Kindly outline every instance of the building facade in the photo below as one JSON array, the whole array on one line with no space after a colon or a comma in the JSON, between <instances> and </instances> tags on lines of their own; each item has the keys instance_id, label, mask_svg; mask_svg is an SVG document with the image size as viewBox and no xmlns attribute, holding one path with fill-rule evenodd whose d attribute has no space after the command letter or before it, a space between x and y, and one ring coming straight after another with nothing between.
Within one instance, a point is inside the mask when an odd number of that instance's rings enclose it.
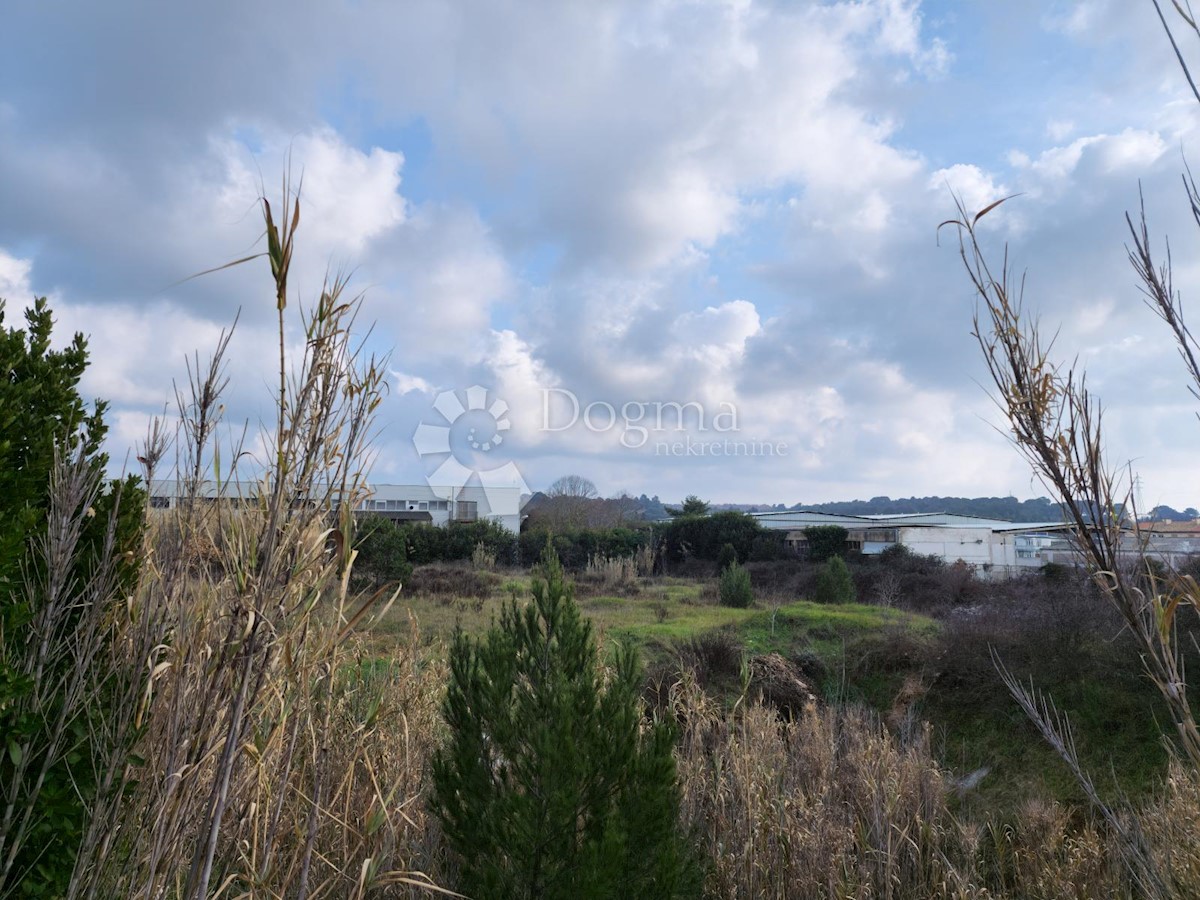
<instances>
[{"instance_id":1,"label":"building facade","mask_svg":"<svg viewBox=\"0 0 1200 900\"><path fill-rule=\"evenodd\" d=\"M515 533L520 531L522 498L519 487L467 486L461 487L385 484L381 483L369 485L369 496L360 503L357 512L381 515L394 521L416 521L444 527L452 522L492 521Z\"/></svg>"},{"instance_id":2,"label":"building facade","mask_svg":"<svg viewBox=\"0 0 1200 900\"><path fill-rule=\"evenodd\" d=\"M376 514L397 522L420 522L444 527L452 522L493 521L515 534L520 531L522 498L519 487L468 486L460 487L379 483L368 485L368 494L355 508L356 515ZM155 480L151 487L149 501L151 508L172 509L178 502L181 490L180 483L173 480ZM233 502L254 497L260 486L250 481L223 485L222 496ZM197 493L202 499L213 500L219 495L216 482L204 482Z\"/></svg>"},{"instance_id":3,"label":"building facade","mask_svg":"<svg viewBox=\"0 0 1200 900\"><path fill-rule=\"evenodd\" d=\"M918 554L935 556L949 563L961 561L972 566L981 577L1005 577L1025 571L1036 570L1050 561L1051 546L1057 551L1069 547L1070 526L1064 523L1017 523L964 515L923 513L861 516L801 511L752 513L763 527L787 531L786 542L799 553L805 552L807 544L804 528L833 524L846 529L849 550L875 556L891 546L901 545Z\"/></svg>"}]
</instances>

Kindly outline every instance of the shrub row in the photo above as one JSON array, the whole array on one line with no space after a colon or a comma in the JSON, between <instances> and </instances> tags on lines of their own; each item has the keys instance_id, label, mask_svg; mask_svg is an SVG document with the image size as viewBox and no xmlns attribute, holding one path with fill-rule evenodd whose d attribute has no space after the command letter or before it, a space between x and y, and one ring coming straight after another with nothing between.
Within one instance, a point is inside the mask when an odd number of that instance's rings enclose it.
<instances>
[{"instance_id":1,"label":"shrub row","mask_svg":"<svg viewBox=\"0 0 1200 900\"><path fill-rule=\"evenodd\" d=\"M519 538L520 559L523 565L531 565L540 559L548 543L552 546L564 568L578 570L585 568L590 560L595 557L626 558L634 556L640 548L655 541L653 531L648 525L636 528L618 526L599 529L576 528L553 531L539 527L523 531Z\"/></svg>"},{"instance_id":2,"label":"shrub row","mask_svg":"<svg viewBox=\"0 0 1200 900\"><path fill-rule=\"evenodd\" d=\"M517 537L502 526L491 521L455 522L443 527L420 523L395 523L380 516L368 516L359 522L358 531L360 538L357 570L363 573L390 572L405 562L415 565L471 559L476 547L480 545L501 564L516 564L520 562ZM390 580L396 576L388 574L384 580Z\"/></svg>"},{"instance_id":3,"label":"shrub row","mask_svg":"<svg viewBox=\"0 0 1200 900\"><path fill-rule=\"evenodd\" d=\"M732 547L739 562L772 560L784 557L787 553L784 531L765 529L754 517L735 511L725 511L706 516L684 516L654 526L655 538L660 542L663 554L668 561L679 562L689 558L717 561L725 544Z\"/></svg>"}]
</instances>

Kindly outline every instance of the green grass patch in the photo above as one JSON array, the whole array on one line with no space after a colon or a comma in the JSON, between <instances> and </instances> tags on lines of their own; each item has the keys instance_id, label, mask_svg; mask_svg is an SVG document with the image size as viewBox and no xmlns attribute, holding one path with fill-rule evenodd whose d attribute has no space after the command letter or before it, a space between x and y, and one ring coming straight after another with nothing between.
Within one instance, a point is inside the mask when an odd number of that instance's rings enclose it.
<instances>
[{"instance_id":1,"label":"green grass patch","mask_svg":"<svg viewBox=\"0 0 1200 900\"><path fill-rule=\"evenodd\" d=\"M976 649L957 647L936 619L900 610L862 604L826 605L805 601L735 610L717 605L711 579L640 578L635 588L599 591L585 583L576 586L577 601L601 638L638 647L649 666L670 659L683 644L713 630L733 630L748 656L775 652L800 663L816 692L830 702L863 703L885 715L894 710L896 699L914 680L925 686L911 711L931 724L936 751L949 770L961 775L986 766L991 772L962 803L964 813L1014 811L1030 796L1049 796L1081 807L1084 800L1074 779L1006 692L987 657L986 641ZM1105 797L1114 797L1121 790L1138 798L1160 786L1167 757L1162 743L1165 715L1160 699L1126 649L1099 643L1070 666L1044 655L1029 654L1031 670L1018 672L1049 693L1072 718L1081 755ZM410 615L416 619L423 642L444 645L458 626L473 634L482 634L515 592L519 603L530 599L530 574L502 572L487 596L459 597L406 592L368 638L370 651L382 657L410 632ZM711 689L738 693L740 684L723 683ZM944 654L958 649L958 663L950 667Z\"/></svg>"}]
</instances>

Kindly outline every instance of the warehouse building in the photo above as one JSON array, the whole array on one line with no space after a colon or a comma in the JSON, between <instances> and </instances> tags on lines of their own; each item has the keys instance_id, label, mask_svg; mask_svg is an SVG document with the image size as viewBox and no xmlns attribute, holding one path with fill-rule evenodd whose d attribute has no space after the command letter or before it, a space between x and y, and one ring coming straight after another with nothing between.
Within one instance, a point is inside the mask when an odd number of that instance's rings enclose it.
<instances>
[{"instance_id":1,"label":"warehouse building","mask_svg":"<svg viewBox=\"0 0 1200 900\"><path fill-rule=\"evenodd\" d=\"M1039 568L1049 562L1074 562L1074 553L1070 540L1071 526L1065 523L1018 523L965 515L941 513L920 513L893 515L847 515L798 510L752 514L763 527L787 531L787 544L803 555L807 546L804 528L831 525L846 528L849 550L875 556L893 545L903 545L914 553L937 556L949 563L960 561L973 566L982 577L1003 577Z\"/></svg>"}]
</instances>

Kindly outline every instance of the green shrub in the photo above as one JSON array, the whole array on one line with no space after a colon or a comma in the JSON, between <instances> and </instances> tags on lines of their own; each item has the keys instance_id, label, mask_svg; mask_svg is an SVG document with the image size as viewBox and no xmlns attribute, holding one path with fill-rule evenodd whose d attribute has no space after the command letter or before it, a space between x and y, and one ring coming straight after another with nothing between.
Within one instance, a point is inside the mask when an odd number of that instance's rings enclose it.
<instances>
[{"instance_id":1,"label":"green shrub","mask_svg":"<svg viewBox=\"0 0 1200 900\"><path fill-rule=\"evenodd\" d=\"M717 567L719 572L723 572L732 565L737 564L739 561L736 550L732 544L727 543L722 546L717 558Z\"/></svg>"},{"instance_id":2,"label":"green shrub","mask_svg":"<svg viewBox=\"0 0 1200 900\"><path fill-rule=\"evenodd\" d=\"M811 526L804 529L804 533L807 541L810 559L815 562L823 562L834 557L841 557L846 551L846 543L848 532L844 527L833 525Z\"/></svg>"},{"instance_id":3,"label":"green shrub","mask_svg":"<svg viewBox=\"0 0 1200 900\"><path fill-rule=\"evenodd\" d=\"M108 693L89 683L87 660L104 659L113 621L126 609L119 599L135 585L141 560L145 494L135 477L103 484L107 457L99 450L107 431L104 401L96 401L90 412L78 388L88 362L87 342L79 333L63 349L53 349L53 317L44 297L25 312L26 328L5 328L5 300L0 298L0 799L0 896L58 896L64 894L84 833L89 806L104 792L95 775L107 759L125 753L124 740L105 727L111 711Z\"/></svg>"},{"instance_id":4,"label":"green shrub","mask_svg":"<svg viewBox=\"0 0 1200 900\"><path fill-rule=\"evenodd\" d=\"M761 533L754 537L751 546L749 560L756 562L766 562L789 558L793 555L789 549L786 542L787 531L764 528Z\"/></svg>"},{"instance_id":5,"label":"green shrub","mask_svg":"<svg viewBox=\"0 0 1200 900\"><path fill-rule=\"evenodd\" d=\"M721 572L719 583L719 601L722 606L737 608L747 608L751 606L754 600L752 587L749 573L740 564L734 563Z\"/></svg>"},{"instance_id":6,"label":"green shrub","mask_svg":"<svg viewBox=\"0 0 1200 900\"><path fill-rule=\"evenodd\" d=\"M1064 564L1053 562L1047 562L1039 569L1040 573L1045 580L1052 583L1067 583L1070 579L1071 573L1071 569Z\"/></svg>"},{"instance_id":7,"label":"green shrub","mask_svg":"<svg viewBox=\"0 0 1200 900\"><path fill-rule=\"evenodd\" d=\"M485 552L493 556L499 564L509 564L517 562L518 552L517 537L501 525L488 519L474 522L452 522L443 527L420 523L410 523L396 526L404 540L407 560L416 566L436 562L448 562L472 559L478 545L482 544Z\"/></svg>"},{"instance_id":8,"label":"green shrub","mask_svg":"<svg viewBox=\"0 0 1200 900\"><path fill-rule=\"evenodd\" d=\"M358 555L353 569L354 575L365 578L375 588L390 582L406 583L412 572L412 565L408 562L405 535L392 521L380 516L367 516L358 522L357 529L360 536L357 545Z\"/></svg>"},{"instance_id":9,"label":"green shrub","mask_svg":"<svg viewBox=\"0 0 1200 900\"><path fill-rule=\"evenodd\" d=\"M848 568L842 557L834 556L829 559L818 575L815 588L815 601L824 604L843 604L856 602L856 590Z\"/></svg>"},{"instance_id":10,"label":"green shrub","mask_svg":"<svg viewBox=\"0 0 1200 900\"><path fill-rule=\"evenodd\" d=\"M716 561L723 545L732 544L740 560L750 559L755 539L766 531L754 517L735 511L725 511L706 516L688 516L673 519L655 526L663 545L665 554L670 561L677 562L689 557Z\"/></svg>"},{"instance_id":11,"label":"green shrub","mask_svg":"<svg viewBox=\"0 0 1200 900\"><path fill-rule=\"evenodd\" d=\"M618 646L611 679L602 678L589 622L582 618L556 559L547 552L544 580L534 580L533 602L522 609L514 601L504 607L499 624L477 642L459 631L450 652L450 682L443 709L450 741L434 756L432 805L448 843L459 857L459 890L475 898L673 897L694 895L698 887L692 855L677 832L679 798L673 754L673 729L663 721L642 728L639 698L641 679L635 655Z\"/></svg>"},{"instance_id":12,"label":"green shrub","mask_svg":"<svg viewBox=\"0 0 1200 900\"><path fill-rule=\"evenodd\" d=\"M585 568L590 560L596 557L625 558L634 557L640 549L653 543L653 532L647 527L635 528L616 526L611 528L582 528L555 530L537 527L522 531L519 538L520 558L523 563L532 565L540 559L548 543L552 546L562 565L569 570L580 570Z\"/></svg>"}]
</instances>

